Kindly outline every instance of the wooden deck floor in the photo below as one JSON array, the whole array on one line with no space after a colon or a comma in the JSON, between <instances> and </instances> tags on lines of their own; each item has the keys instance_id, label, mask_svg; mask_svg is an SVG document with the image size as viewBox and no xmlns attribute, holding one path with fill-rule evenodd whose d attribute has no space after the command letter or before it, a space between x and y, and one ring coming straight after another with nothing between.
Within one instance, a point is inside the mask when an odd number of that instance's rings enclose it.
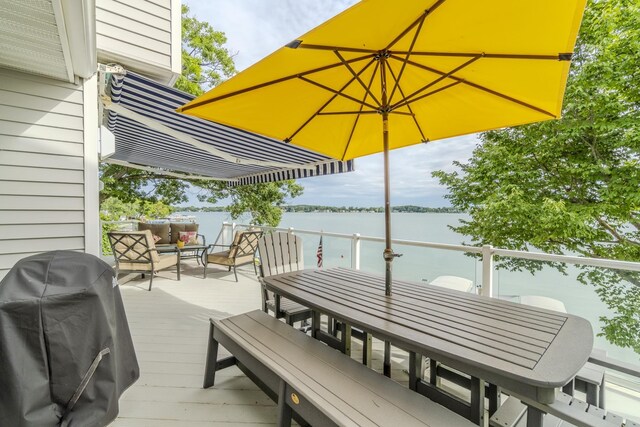
<instances>
[{"instance_id":1,"label":"wooden deck floor","mask_svg":"<svg viewBox=\"0 0 640 427\"><path fill-rule=\"evenodd\" d=\"M202 383L210 317L220 318L260 308L259 286L251 266L239 269L239 283L235 282L231 272L209 269L208 279L202 279L202 268L189 263L178 283L174 271L162 272L155 278L152 292L147 292L148 280L136 280L120 285L141 371L140 379L121 397L119 417L110 425L114 427L140 427L145 426L164 427L261 426L276 424L276 408L274 403L234 366L216 374L216 387L206 390L202 389ZM404 372L407 354L397 350L393 358L393 377L400 382L406 382L409 376ZM374 342L373 368L382 369L382 343ZM353 358L361 358L361 346L354 340Z\"/></svg>"}]
</instances>

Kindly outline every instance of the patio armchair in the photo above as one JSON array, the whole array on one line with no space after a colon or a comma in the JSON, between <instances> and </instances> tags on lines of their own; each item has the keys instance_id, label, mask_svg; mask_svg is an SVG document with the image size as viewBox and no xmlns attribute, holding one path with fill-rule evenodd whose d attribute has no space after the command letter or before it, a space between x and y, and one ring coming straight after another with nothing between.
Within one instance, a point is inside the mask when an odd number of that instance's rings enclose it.
<instances>
[{"instance_id":1,"label":"patio armchair","mask_svg":"<svg viewBox=\"0 0 640 427\"><path fill-rule=\"evenodd\" d=\"M262 308L265 313L273 312L276 318L283 318L290 326L299 321L305 321L311 318L312 312L309 308L285 298L281 298L278 308L273 293L267 290L262 278L278 274L304 269L303 250L302 239L289 233L281 232L275 232L261 237L258 242L258 247L260 258L260 273L259 278L262 294Z\"/></svg>"},{"instance_id":2,"label":"patio armchair","mask_svg":"<svg viewBox=\"0 0 640 427\"><path fill-rule=\"evenodd\" d=\"M208 250L202 254L202 261L204 268L203 278L207 278L207 268L208 264L214 264L227 266L229 271L233 270L236 283L238 280L236 267L252 263L254 266L254 271L257 274L256 268L254 260L258 245L258 240L262 235L263 231L242 231L235 234L232 244L228 246L215 244L209 245ZM228 247L228 250L210 253L211 249L218 247Z\"/></svg>"},{"instance_id":3,"label":"patio armchair","mask_svg":"<svg viewBox=\"0 0 640 427\"><path fill-rule=\"evenodd\" d=\"M148 273L150 277L149 286L148 290L151 291L154 274L161 270L176 266L177 270L177 280L180 281L180 256L178 250L174 253L159 255L156 249L153 236L150 230L142 231L118 232L112 232L108 233L109 240L116 263L116 274L123 273L140 273L144 278L144 274Z\"/></svg>"}]
</instances>

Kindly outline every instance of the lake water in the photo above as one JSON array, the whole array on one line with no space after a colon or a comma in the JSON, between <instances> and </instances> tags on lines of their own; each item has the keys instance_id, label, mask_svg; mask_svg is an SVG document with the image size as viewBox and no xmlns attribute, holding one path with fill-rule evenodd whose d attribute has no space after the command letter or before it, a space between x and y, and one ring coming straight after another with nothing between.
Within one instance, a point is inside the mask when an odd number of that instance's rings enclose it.
<instances>
[{"instance_id":1,"label":"lake water","mask_svg":"<svg viewBox=\"0 0 640 427\"><path fill-rule=\"evenodd\" d=\"M534 275L527 272L508 272L499 270L494 273L494 285L498 295L539 295L558 299L564 303L568 312L588 319L592 324L595 332L599 331L599 316L611 314L595 293L593 287L582 285L576 279L579 269L569 266L567 277L551 268L545 267ZM459 252L396 245L393 250L404 255L394 261L393 269L395 278L419 281L429 281L440 275L452 275L464 277L480 284L482 275L480 262ZM349 234L358 233L363 236L384 237L384 215L377 213L285 213L279 227ZM461 244L466 241L464 237L451 230L449 226L458 224L463 214L421 213L392 213L392 238L399 239L454 244ZM351 240L323 236L324 267L351 266ZM206 236L209 243L213 243L220 231L223 221L241 223L249 222L242 219L233 221L227 213L196 213L186 213L197 216L201 232ZM382 258L383 243L361 242L361 270L384 274L384 262ZM611 345L603 337L595 337L595 346L607 350L610 357L631 362L640 362L640 356L628 349L621 349ZM305 265L309 268L315 267L319 237L301 234L304 244Z\"/></svg>"}]
</instances>

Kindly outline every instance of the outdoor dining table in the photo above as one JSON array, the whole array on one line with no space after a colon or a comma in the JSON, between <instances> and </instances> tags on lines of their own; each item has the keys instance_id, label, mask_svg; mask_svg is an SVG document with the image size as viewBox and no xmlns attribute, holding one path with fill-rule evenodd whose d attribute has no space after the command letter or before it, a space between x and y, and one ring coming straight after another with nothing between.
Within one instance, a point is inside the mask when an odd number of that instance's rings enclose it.
<instances>
[{"instance_id":1,"label":"outdoor dining table","mask_svg":"<svg viewBox=\"0 0 640 427\"><path fill-rule=\"evenodd\" d=\"M275 294L305 305L314 311L312 328L315 338L329 338L329 334L320 330L320 314L327 315L342 323L342 349L348 348L351 327L358 328L409 352L409 387L477 423L481 422L484 411L485 381L495 388L502 388L510 394L548 404L554 402L556 390L571 380L588 359L593 345L593 332L590 322L578 316L414 282L393 280L393 295L386 296L384 277L345 268L333 268L322 270L303 270L263 278L266 288ZM465 402L422 379L422 356L435 360L470 376L471 397L469 402Z\"/></svg>"}]
</instances>

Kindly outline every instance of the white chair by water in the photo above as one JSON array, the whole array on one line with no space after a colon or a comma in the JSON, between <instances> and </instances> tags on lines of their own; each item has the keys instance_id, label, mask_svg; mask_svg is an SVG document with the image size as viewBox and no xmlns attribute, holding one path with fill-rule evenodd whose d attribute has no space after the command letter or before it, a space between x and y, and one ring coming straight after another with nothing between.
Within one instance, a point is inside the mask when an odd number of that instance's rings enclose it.
<instances>
[{"instance_id":1,"label":"white chair by water","mask_svg":"<svg viewBox=\"0 0 640 427\"><path fill-rule=\"evenodd\" d=\"M475 287L473 281L462 277L456 276L451 276L447 275L445 276L437 276L434 280L429 282L429 284L445 288L464 292L475 293Z\"/></svg>"},{"instance_id":2,"label":"white chair by water","mask_svg":"<svg viewBox=\"0 0 640 427\"><path fill-rule=\"evenodd\" d=\"M541 296L528 295L524 295L519 298L519 303L542 308L552 310L564 313L568 312L563 302L552 298Z\"/></svg>"}]
</instances>

